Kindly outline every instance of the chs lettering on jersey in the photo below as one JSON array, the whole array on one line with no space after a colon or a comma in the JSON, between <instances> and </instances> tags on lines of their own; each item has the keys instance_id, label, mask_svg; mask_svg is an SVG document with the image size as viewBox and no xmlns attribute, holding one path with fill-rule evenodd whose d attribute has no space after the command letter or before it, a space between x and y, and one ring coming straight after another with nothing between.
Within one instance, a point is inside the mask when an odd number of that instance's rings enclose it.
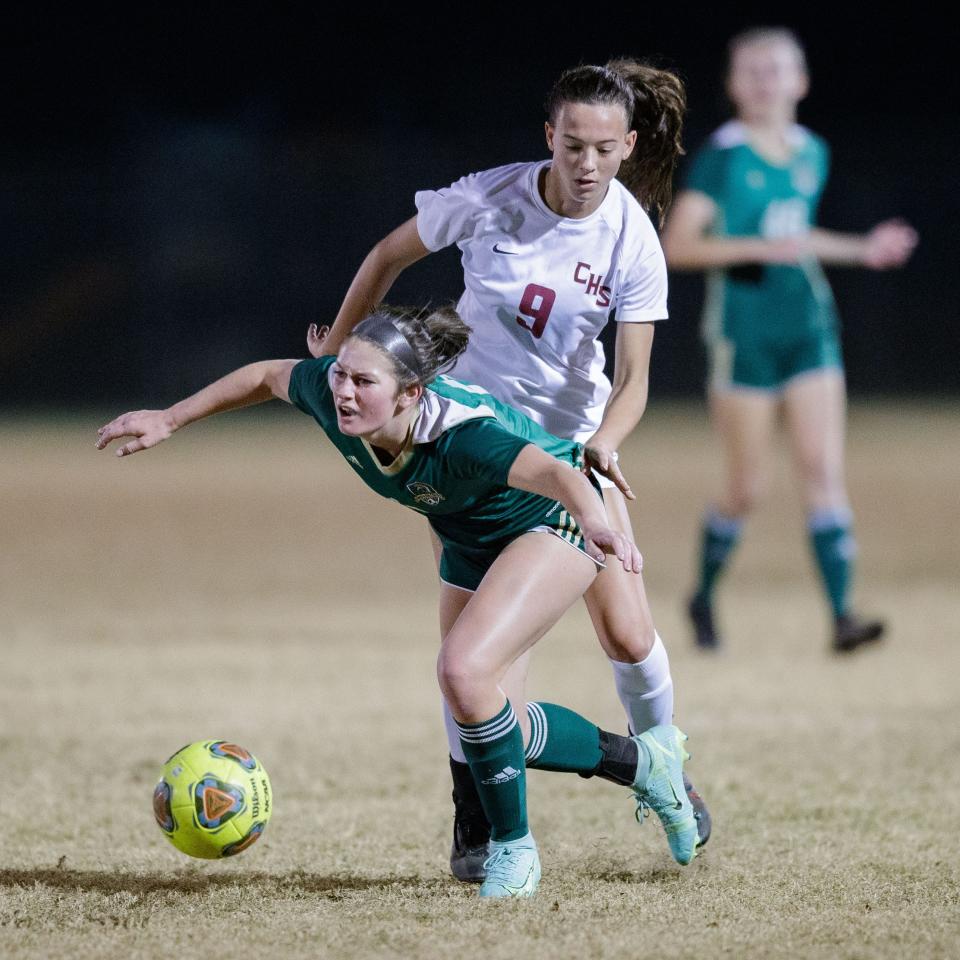
<instances>
[{"instance_id":1,"label":"chs lettering on jersey","mask_svg":"<svg viewBox=\"0 0 960 960\"><path fill-rule=\"evenodd\" d=\"M432 251L454 244L461 249L466 288L458 304L459 313L473 329L468 349L457 363L454 376L477 384L520 409L552 433L583 441L597 429L611 386L604 373L605 359L598 335L613 314L617 322L649 322L666 318L667 277L663 255L653 224L632 195L615 179L599 208L587 218L575 219L558 216L545 205L538 188L538 180L550 161L514 164L468 175L445 189L416 193L417 223L422 242Z\"/></svg>"}]
</instances>

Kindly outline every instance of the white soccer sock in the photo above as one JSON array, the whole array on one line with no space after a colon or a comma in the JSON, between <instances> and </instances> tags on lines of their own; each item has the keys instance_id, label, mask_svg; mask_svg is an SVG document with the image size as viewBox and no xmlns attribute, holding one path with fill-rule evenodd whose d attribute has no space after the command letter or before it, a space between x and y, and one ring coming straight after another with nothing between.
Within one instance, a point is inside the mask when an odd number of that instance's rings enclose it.
<instances>
[{"instance_id":1,"label":"white soccer sock","mask_svg":"<svg viewBox=\"0 0 960 960\"><path fill-rule=\"evenodd\" d=\"M467 763L461 742L459 730L448 705L445 699L443 701L443 714L450 755L453 760L460 763Z\"/></svg>"},{"instance_id":2,"label":"white soccer sock","mask_svg":"<svg viewBox=\"0 0 960 960\"><path fill-rule=\"evenodd\" d=\"M611 660L617 692L626 713L631 733L641 733L652 726L672 723L673 711L673 686L667 651L658 634L655 634L655 642L649 654L643 661L633 664Z\"/></svg>"}]
</instances>

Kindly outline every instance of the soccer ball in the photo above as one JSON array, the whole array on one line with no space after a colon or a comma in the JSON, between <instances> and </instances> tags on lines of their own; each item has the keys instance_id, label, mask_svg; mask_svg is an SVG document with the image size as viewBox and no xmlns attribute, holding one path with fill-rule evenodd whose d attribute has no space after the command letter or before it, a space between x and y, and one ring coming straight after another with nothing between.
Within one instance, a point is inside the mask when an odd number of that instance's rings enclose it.
<instances>
[{"instance_id":1,"label":"soccer ball","mask_svg":"<svg viewBox=\"0 0 960 960\"><path fill-rule=\"evenodd\" d=\"M153 795L153 808L155 819L166 837L181 852L194 857L212 859L236 855L250 847L261 835L272 813L272 797L269 777L257 759L241 746L222 740L204 740L189 744L173 754L165 764Z\"/></svg>"}]
</instances>

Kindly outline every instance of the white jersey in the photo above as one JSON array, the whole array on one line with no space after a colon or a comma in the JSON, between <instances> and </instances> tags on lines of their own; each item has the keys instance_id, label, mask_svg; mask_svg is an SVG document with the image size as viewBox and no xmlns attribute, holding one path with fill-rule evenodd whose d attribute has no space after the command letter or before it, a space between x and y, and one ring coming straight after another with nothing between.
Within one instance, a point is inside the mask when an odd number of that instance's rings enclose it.
<instances>
[{"instance_id":1,"label":"white jersey","mask_svg":"<svg viewBox=\"0 0 960 960\"><path fill-rule=\"evenodd\" d=\"M557 436L583 441L598 429L611 386L604 372L604 352L598 336L614 310L617 322L647 322L666 318L667 275L659 240L647 214L620 181L613 180L597 211L581 220L553 214L540 195L537 181L550 160L533 163L518 163L468 175L447 188L416 193L418 234L432 252L455 243L461 249L465 288L457 310L472 329L469 346L454 368L454 377L483 386L490 394L522 411Z\"/></svg>"}]
</instances>

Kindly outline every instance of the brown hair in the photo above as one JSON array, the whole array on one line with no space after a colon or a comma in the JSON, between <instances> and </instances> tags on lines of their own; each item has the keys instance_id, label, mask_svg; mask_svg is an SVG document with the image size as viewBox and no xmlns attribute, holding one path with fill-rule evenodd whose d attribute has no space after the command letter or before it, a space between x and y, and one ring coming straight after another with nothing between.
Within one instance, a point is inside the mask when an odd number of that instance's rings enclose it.
<instances>
[{"instance_id":1,"label":"brown hair","mask_svg":"<svg viewBox=\"0 0 960 960\"><path fill-rule=\"evenodd\" d=\"M740 47L773 42L782 42L792 46L796 51L801 69L806 72L807 66L805 49L797 34L788 27L759 26L746 29L732 36L727 44L727 61L725 74L729 75L734 55Z\"/></svg>"},{"instance_id":2,"label":"brown hair","mask_svg":"<svg viewBox=\"0 0 960 960\"><path fill-rule=\"evenodd\" d=\"M566 70L555 83L546 101L545 107L550 123L555 124L563 103L618 104L625 110L629 130L637 130L637 143L631 155L621 166L618 177L648 212L655 215L661 223L671 200L673 175L678 160L684 153L681 142L682 126L686 105L686 95L682 80L674 73L634 59L620 58L609 61L605 66L583 65Z\"/></svg>"},{"instance_id":3,"label":"brown hair","mask_svg":"<svg viewBox=\"0 0 960 960\"><path fill-rule=\"evenodd\" d=\"M372 343L389 357L401 390L416 383L427 384L452 365L467 346L470 330L452 306L418 308L394 306L381 303L351 331L350 336Z\"/></svg>"}]
</instances>

